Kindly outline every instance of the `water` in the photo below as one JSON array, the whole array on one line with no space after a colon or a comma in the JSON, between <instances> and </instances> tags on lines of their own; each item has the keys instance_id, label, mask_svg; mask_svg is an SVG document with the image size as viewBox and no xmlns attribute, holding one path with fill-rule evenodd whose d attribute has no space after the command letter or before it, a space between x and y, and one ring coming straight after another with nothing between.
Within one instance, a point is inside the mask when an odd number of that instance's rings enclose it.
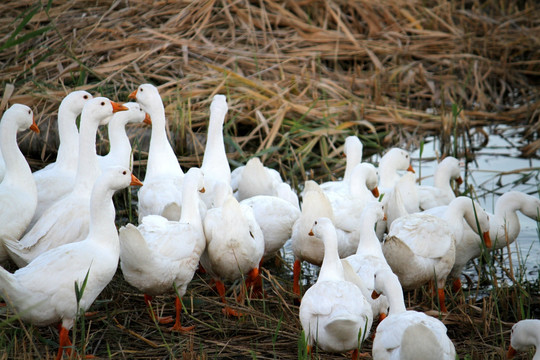
<instances>
[{"instance_id":1,"label":"water","mask_svg":"<svg viewBox=\"0 0 540 360\"><path fill-rule=\"evenodd\" d=\"M489 212L493 213L495 204L499 196L510 190L515 190L538 196L540 172L540 160L520 158L519 143L520 137L515 134L513 128L502 126L484 129L489 136L487 143L475 151L474 160L468 163L463 172L465 183L459 190L464 191L467 184L472 186L481 205ZM520 265L526 269L523 275L527 280L533 281L539 278L540 260L540 243L537 224L535 220L529 218L518 212L521 226L521 231L517 239L510 247L512 254L512 265L515 272ZM438 140L434 138L426 138L421 163L421 172L422 178L430 176L421 182L428 185L432 184L432 176L437 164L436 157L439 146ZM411 153L414 168L418 169L420 156L419 149ZM464 271L472 278L477 278L477 272L471 263ZM504 250L503 262L506 267L510 265L506 250ZM496 276L504 280L505 276L501 270Z\"/></svg>"}]
</instances>

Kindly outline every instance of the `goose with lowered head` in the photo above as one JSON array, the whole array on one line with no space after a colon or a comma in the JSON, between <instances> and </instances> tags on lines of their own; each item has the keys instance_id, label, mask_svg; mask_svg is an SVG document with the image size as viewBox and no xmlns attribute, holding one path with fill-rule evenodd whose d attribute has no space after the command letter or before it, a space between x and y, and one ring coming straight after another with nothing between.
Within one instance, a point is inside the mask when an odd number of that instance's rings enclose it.
<instances>
[{"instance_id":1,"label":"goose with lowered head","mask_svg":"<svg viewBox=\"0 0 540 360\"><path fill-rule=\"evenodd\" d=\"M182 305L181 300L198 266L199 260L206 244L199 207L199 193L204 192L202 171L195 167L188 170L184 178L183 186L182 213L179 221L171 221L159 215L147 215L138 227L128 224L120 229L120 264L124 277L129 284L144 292L145 301L150 309L151 296L172 292L176 289L178 293L175 301L176 313L176 320L171 330L178 331L190 331L194 327L182 327L180 319ZM173 322L172 318L159 318L154 315L160 323Z\"/></svg>"},{"instance_id":2,"label":"goose with lowered head","mask_svg":"<svg viewBox=\"0 0 540 360\"><path fill-rule=\"evenodd\" d=\"M49 207L19 242L7 239L4 243L5 247L13 261L20 267L26 265L43 252L63 244L80 241L87 236L89 227L90 199L93 185L101 172L96 153L96 132L99 125L106 125L111 118L114 112L127 110L127 108L104 97L97 97L88 101L82 110L79 143L79 162L75 184L72 191Z\"/></svg>"},{"instance_id":3,"label":"goose with lowered head","mask_svg":"<svg viewBox=\"0 0 540 360\"><path fill-rule=\"evenodd\" d=\"M373 318L372 310L360 288L355 284L346 280L343 266L339 258L338 251L337 236L334 225L330 219L322 217L315 221L309 234L316 236L324 241L324 257L318 277L317 282L309 288L303 296L299 311L300 321L305 334L306 342L310 348L316 344L323 350L331 352L340 352L353 351L353 359L358 359L358 349L364 340L368 337Z\"/></svg>"},{"instance_id":4,"label":"goose with lowered head","mask_svg":"<svg viewBox=\"0 0 540 360\"><path fill-rule=\"evenodd\" d=\"M214 206L208 210L203 223L204 232L206 239L206 248L201 257L200 261L205 270L214 278L218 292L223 303L226 304L224 281L233 281L247 276L246 285L252 285L257 278L259 264L264 252L264 239L262 231L255 218L251 207L239 203L233 195L230 185L225 182L219 182L215 184L214 195ZM237 311L225 305L223 311L224 315L240 316Z\"/></svg>"},{"instance_id":5,"label":"goose with lowered head","mask_svg":"<svg viewBox=\"0 0 540 360\"><path fill-rule=\"evenodd\" d=\"M512 359L516 355L518 351L526 351L533 346L537 348L534 355L533 360L540 360L540 320L534 319L526 319L519 321L513 325L511 332L511 342L507 354L507 359Z\"/></svg>"},{"instance_id":6,"label":"goose with lowered head","mask_svg":"<svg viewBox=\"0 0 540 360\"><path fill-rule=\"evenodd\" d=\"M140 223L146 215L152 214L165 216L170 220L179 221L182 198L182 185L184 174L167 137L167 122L163 103L157 88L150 84L142 84L128 96L136 100L144 111L150 115L152 126L146 171L144 182L145 186L138 191L138 216ZM175 207L179 211L164 211Z\"/></svg>"},{"instance_id":7,"label":"goose with lowered head","mask_svg":"<svg viewBox=\"0 0 540 360\"><path fill-rule=\"evenodd\" d=\"M22 319L40 327L61 321L60 340L57 359L61 359L64 349L68 352L70 343L68 333L73 325L79 309L88 310L96 298L112 279L117 269L120 249L117 230L115 224L115 209L111 198L115 191L131 185L143 185L126 168L114 167L108 169L96 182L91 195L90 231L83 241L62 245L41 254L26 266L12 273L0 267L0 293L7 302L14 307ZM77 302L74 284L78 285L79 290L84 284L81 300Z\"/></svg>"},{"instance_id":8,"label":"goose with lowered head","mask_svg":"<svg viewBox=\"0 0 540 360\"><path fill-rule=\"evenodd\" d=\"M389 314L377 327L373 343L372 354L374 360L431 359L454 360L456 355L455 348L447 333L445 325L440 321L421 312L406 309L404 301L402 288L397 276L388 270L380 269L374 274L374 285L373 298L377 298L381 294L387 297L389 304Z\"/></svg>"},{"instance_id":9,"label":"goose with lowered head","mask_svg":"<svg viewBox=\"0 0 540 360\"><path fill-rule=\"evenodd\" d=\"M463 237L463 218L470 224L476 224L477 218L487 246L490 246L489 239L489 218L479 205L474 203L472 199L465 197L458 197L451 202L444 213L440 217L426 212L415 213L400 217L393 221L388 234L383 244L383 252L388 263L399 279L405 290L412 290L432 281L435 275L441 312L446 312L444 288L448 276L456 260L456 248Z\"/></svg>"},{"instance_id":10,"label":"goose with lowered head","mask_svg":"<svg viewBox=\"0 0 540 360\"><path fill-rule=\"evenodd\" d=\"M0 185L0 241L16 241L23 233L27 227L34 213L37 203L37 189L29 166L17 143L17 132L29 129L39 134L39 129L34 120L33 112L27 105L15 104L5 111L0 122L0 151L4 156L6 167L6 173ZM8 255L0 243L0 262L7 260Z\"/></svg>"}]
</instances>

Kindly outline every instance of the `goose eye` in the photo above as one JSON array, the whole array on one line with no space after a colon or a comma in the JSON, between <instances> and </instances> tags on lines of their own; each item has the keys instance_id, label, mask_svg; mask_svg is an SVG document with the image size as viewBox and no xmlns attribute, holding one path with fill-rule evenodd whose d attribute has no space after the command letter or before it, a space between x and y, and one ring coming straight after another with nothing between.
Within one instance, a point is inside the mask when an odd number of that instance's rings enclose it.
<instances>
[{"instance_id":1,"label":"goose eye","mask_svg":"<svg viewBox=\"0 0 540 360\"><path fill-rule=\"evenodd\" d=\"M104 106L105 104L105 102L101 102L101 106Z\"/></svg>"},{"instance_id":2,"label":"goose eye","mask_svg":"<svg viewBox=\"0 0 540 360\"><path fill-rule=\"evenodd\" d=\"M138 89L140 90L138 91L143 92L143 89L141 88Z\"/></svg>"},{"instance_id":3,"label":"goose eye","mask_svg":"<svg viewBox=\"0 0 540 360\"><path fill-rule=\"evenodd\" d=\"M316 221L315 220L314 225L317 225L319 223Z\"/></svg>"},{"instance_id":4,"label":"goose eye","mask_svg":"<svg viewBox=\"0 0 540 360\"><path fill-rule=\"evenodd\" d=\"M86 101L88 99L88 95L84 95L83 97Z\"/></svg>"},{"instance_id":5,"label":"goose eye","mask_svg":"<svg viewBox=\"0 0 540 360\"><path fill-rule=\"evenodd\" d=\"M31 114L31 110L28 110L28 114Z\"/></svg>"},{"instance_id":6,"label":"goose eye","mask_svg":"<svg viewBox=\"0 0 540 360\"><path fill-rule=\"evenodd\" d=\"M124 170L122 174L125 175L128 173L125 171Z\"/></svg>"},{"instance_id":7,"label":"goose eye","mask_svg":"<svg viewBox=\"0 0 540 360\"><path fill-rule=\"evenodd\" d=\"M249 233L252 238L254 238L254 236L252 232L250 230Z\"/></svg>"}]
</instances>

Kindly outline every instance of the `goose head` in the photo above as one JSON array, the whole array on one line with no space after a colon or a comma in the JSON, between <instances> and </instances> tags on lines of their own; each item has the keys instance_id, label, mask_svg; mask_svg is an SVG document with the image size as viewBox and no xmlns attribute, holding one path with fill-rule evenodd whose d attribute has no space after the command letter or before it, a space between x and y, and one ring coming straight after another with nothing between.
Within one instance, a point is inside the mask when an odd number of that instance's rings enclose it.
<instances>
[{"instance_id":1,"label":"goose head","mask_svg":"<svg viewBox=\"0 0 540 360\"><path fill-rule=\"evenodd\" d=\"M35 121L33 112L30 107L22 104L14 104L7 110L5 112L1 120L5 122L4 118L11 118L15 119L17 126L18 131L29 129L37 133L41 132L40 131Z\"/></svg>"},{"instance_id":2,"label":"goose head","mask_svg":"<svg viewBox=\"0 0 540 360\"><path fill-rule=\"evenodd\" d=\"M99 121L99 125L107 125L112 117L114 113L128 110L126 106L112 101L104 97L96 97L88 101L84 106L82 112L82 117L87 117L89 116L93 119Z\"/></svg>"},{"instance_id":3,"label":"goose head","mask_svg":"<svg viewBox=\"0 0 540 360\"><path fill-rule=\"evenodd\" d=\"M142 84L135 90L129 95L129 98L137 101L145 112L150 113L152 112L151 109L155 104L162 104L161 98L158 89L154 85L148 84Z\"/></svg>"},{"instance_id":4,"label":"goose head","mask_svg":"<svg viewBox=\"0 0 540 360\"><path fill-rule=\"evenodd\" d=\"M74 91L68 94L62 101L60 105L59 112L68 112L77 115L81 113L83 108L87 102L94 98L91 94L86 91L81 90L79 91Z\"/></svg>"},{"instance_id":5,"label":"goose head","mask_svg":"<svg viewBox=\"0 0 540 360\"><path fill-rule=\"evenodd\" d=\"M151 120L148 114L143 111L140 104L135 102L130 102L122 104L128 109L125 111L117 112L114 116L115 122L119 122L124 125L128 123L139 123L143 122L147 124L151 125Z\"/></svg>"}]
</instances>

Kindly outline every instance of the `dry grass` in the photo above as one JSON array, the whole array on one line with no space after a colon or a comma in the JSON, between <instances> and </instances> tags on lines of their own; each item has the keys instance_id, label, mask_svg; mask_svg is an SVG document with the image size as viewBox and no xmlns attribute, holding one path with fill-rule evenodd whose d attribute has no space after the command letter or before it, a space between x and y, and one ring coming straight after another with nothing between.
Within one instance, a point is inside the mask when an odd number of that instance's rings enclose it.
<instances>
[{"instance_id":1,"label":"dry grass","mask_svg":"<svg viewBox=\"0 0 540 360\"><path fill-rule=\"evenodd\" d=\"M81 88L122 102L138 84L149 82L158 86L165 102L171 139L183 168L200 165L211 97L217 93L226 93L229 105L225 136L232 167L256 154L296 187L308 178L325 179L340 176L340 154L345 136L355 134L362 138L367 156L396 144L408 149L417 146L423 136L435 135L448 140L453 133L466 137L472 128L496 122L519 126L526 156L539 156L540 7L533 0L443 1L368 0L238 1L44 1L19 0L0 3L0 56L2 99L0 110L17 101L34 107L42 133L38 136L23 134L23 147L34 169L54 159L57 145L56 114L59 102L67 92ZM203 277L195 279L186 296L186 323L198 326L192 335L171 334L149 320L140 294L124 282L119 273L92 308L99 312L85 321L87 333L75 346L87 343L87 352L118 359L193 358L298 358L300 331L297 307L292 304L290 273L281 266L266 265L265 279L266 298L239 306L248 315L239 321L223 318L217 296ZM500 359L508 342L510 324L523 316L520 306L538 307L538 284L502 287L484 297L456 295L450 315L444 319L461 357ZM55 328L36 328L13 319L9 310L1 311L0 359L45 359L53 357L57 339ZM140 171L144 171L148 133L144 128L132 129ZM433 309L429 295L419 291L410 295L409 307L425 310ZM168 314L172 314L172 297L161 297L158 304ZM321 358L344 358L340 355L319 354ZM98 146L107 148L103 132ZM440 153L452 151L447 141ZM371 340L364 345L369 352Z\"/></svg>"}]
</instances>

